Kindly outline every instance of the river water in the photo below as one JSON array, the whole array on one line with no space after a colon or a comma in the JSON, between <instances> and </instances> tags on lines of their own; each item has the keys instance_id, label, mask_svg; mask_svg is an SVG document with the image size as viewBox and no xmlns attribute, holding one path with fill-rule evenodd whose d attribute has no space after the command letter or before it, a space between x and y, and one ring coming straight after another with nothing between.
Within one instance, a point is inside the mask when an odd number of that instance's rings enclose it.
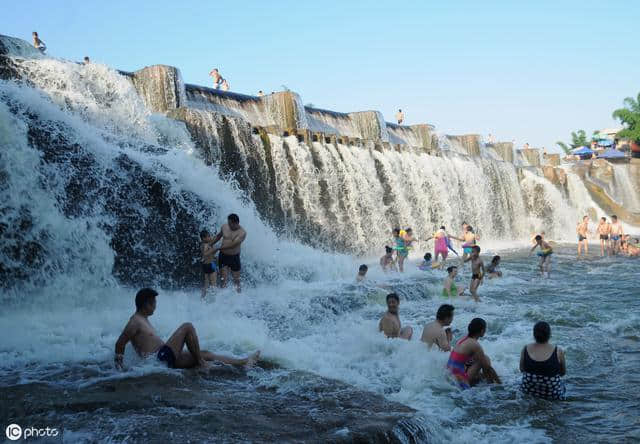
<instances>
[{"instance_id":1,"label":"river water","mask_svg":"<svg viewBox=\"0 0 640 444\"><path fill-rule=\"evenodd\" d=\"M640 438L637 412L640 405L637 394L640 378L635 370L640 363L638 259L590 257L577 262L572 245L555 248L552 279L541 279L536 272L536 256L528 257L522 249L502 252L504 278L489 280L480 287L481 303L455 299L454 335L459 339L471 318L481 316L488 322L487 335L480 341L503 380L503 386L482 385L464 393L446 379L447 354L428 350L417 338L443 300L439 293L444 271L419 271L413 262L405 275L383 276L373 262L367 285L352 283L356 262L336 279L305 282L288 280L277 286L258 286L238 295L226 289L201 304L197 292L160 292L157 312L151 319L162 336L168 336L180 321L191 320L198 330L204 348L238 355L260 348L265 359L279 368L255 369L246 373L221 369L207 375L169 371L152 361L140 362L128 348L126 358L130 371L122 376L111 368L114 341L133 309L133 289L105 290L100 301L71 308L56 303L27 310L2 310L2 359L0 383L4 399L19 398L21 405L39 406L35 414L25 406L24 418L65 426L68 436L83 439L159 437L152 425L159 422L182 438L257 439L267 436L244 431L229 435L233 420L199 423L186 419L213 411L217 418L231 417L239 402L285 428L287 423L271 409L260 410L261 403L273 405L253 392L258 387L284 396L323 392L320 400L346 393L354 400L363 395L337 382L320 391L312 375L330 378L417 410L413 420L426 428L430 442L585 442L632 442ZM563 402L541 401L519 394L518 352L532 339L532 325L542 319L552 325L552 341L566 350L568 399ZM414 341L388 340L377 332L377 321L385 309L384 296L391 289L401 296L400 314L404 325L414 326ZM51 407L61 395L82 411ZM172 393L166 406L142 400ZM123 404L146 410L144 415L122 414ZM372 416L385 406L375 407L370 399L362 399ZM468 266L457 278L462 286L469 276ZM142 424L148 424L150 435L136 435ZM84 409L100 412L98 421ZM305 407L322 410L315 402Z\"/></svg>"}]
</instances>

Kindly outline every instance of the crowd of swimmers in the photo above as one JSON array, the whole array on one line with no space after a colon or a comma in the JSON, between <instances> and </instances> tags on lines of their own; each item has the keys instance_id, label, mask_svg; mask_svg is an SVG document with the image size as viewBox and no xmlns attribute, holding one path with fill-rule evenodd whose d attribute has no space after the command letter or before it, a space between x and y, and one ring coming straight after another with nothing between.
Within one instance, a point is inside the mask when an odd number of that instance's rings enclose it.
<instances>
[{"instance_id":1,"label":"crowd of swimmers","mask_svg":"<svg viewBox=\"0 0 640 444\"><path fill-rule=\"evenodd\" d=\"M503 276L500 267L501 256L494 256L487 268L480 256L481 248L477 243L479 239L472 226L463 221L462 226L462 234L458 237L448 234L445 227L441 226L438 231L425 240L434 240L434 255L428 252L424 255L423 260L418 266L419 270L440 269L445 269L449 251L459 256L452 244L452 240L461 241L462 255L459 262L460 267L469 261L471 265L471 277L469 287L470 296L474 301L479 302L478 289L486 276L490 279ZM411 228L401 229L395 227L392 231L392 246L385 246L385 253L380 259L379 263L384 272L404 272L405 262L417 239L415 237ZM446 268L448 277L444 281L442 295L448 297L464 296L465 288L458 288L454 282L458 272L458 266L452 265ZM360 268L357 281L364 279Z\"/></svg>"},{"instance_id":2,"label":"crowd of swimmers","mask_svg":"<svg viewBox=\"0 0 640 444\"><path fill-rule=\"evenodd\" d=\"M611 222L609 222L605 216L601 217L593 233L589 226L589 216L585 216L577 223L576 232L578 239L578 257L588 255L588 241L592 234L599 238L600 244L600 252L601 256L609 256L622 255L634 257L640 256L640 247L638 239L631 239L630 235L624 233L624 229L616 215L611 215Z\"/></svg>"},{"instance_id":3,"label":"crowd of swimmers","mask_svg":"<svg viewBox=\"0 0 640 444\"><path fill-rule=\"evenodd\" d=\"M210 361L239 366L252 366L260 359L260 350L242 359L220 355L201 349L195 328L189 323L182 324L165 342L156 333L148 318L155 312L157 292L150 288L144 288L137 293L135 300L136 310L127 323L115 345L115 365L122 369L125 347L130 341L140 357L154 356L170 368L208 367ZM424 326L421 339L430 349L435 346L441 351L450 353L447 368L452 380L463 389L470 388L482 381L500 384L501 380L479 342L486 332L488 324L481 318L474 318L467 327L467 334L454 343L451 327L455 307L449 304L443 304L437 311L435 320ZM434 256L427 252L418 266L421 270L444 269L450 250L460 258L459 264L446 267L447 274L443 282L442 297L452 299L464 296L466 288L456 285L458 267L470 261L471 273L469 288L470 298L479 303L478 289L486 275L489 279L502 277L500 256L494 256L486 268L480 256L481 249L477 244L478 238L470 224L463 223L460 237L449 235L443 226L426 240L435 241ZM201 296L204 301L210 288L227 286L230 274L237 291L241 291L241 246L247 235L236 214L230 214L216 235L205 229L200 232L201 270L204 278ZM522 377L521 388L523 392L547 399L563 399L566 393L562 378L566 371L565 357L561 349L550 344L551 330L547 322L538 322L533 327L534 342L523 347L520 358ZM384 272L404 271L409 253L417 241L411 228L404 229L396 228L392 230L392 246L385 246L385 255L380 258L380 266ZM387 310L379 322L379 329L386 337L411 340L414 334L412 326L402 326L399 314L400 297L395 293L386 295ZM602 253L617 254L625 251L623 231L616 217L612 216L613 223L609 224L602 218L597 230L601 237ZM544 237L544 232L534 236L531 253L538 249L540 273L548 276L551 271L552 246ZM579 239L587 253L588 219L585 215L577 229ZM358 282L365 280L369 267L364 264L359 267L356 278ZM462 256L453 248L452 239L461 242ZM626 245L626 251L632 249L633 245Z\"/></svg>"},{"instance_id":4,"label":"crowd of swimmers","mask_svg":"<svg viewBox=\"0 0 640 444\"><path fill-rule=\"evenodd\" d=\"M424 326L420 340L430 349L436 347L439 351L450 353L446 366L450 379L462 389L468 389L482 382L490 384L501 384L501 379L492 365L490 357L486 354L480 343L480 339L485 336L487 329L487 322L481 318L473 318L467 327L467 334L454 342L451 326L454 318L454 305L444 304L438 308L435 319ZM562 377L566 372L566 364L563 350L549 342L551 335L551 327L546 321L536 322L533 328L534 342L526 345L521 350L519 367L522 374L520 389L525 393L545 399L558 400L565 398L566 389ZM379 331L389 338L396 338L411 340L413 336L413 327L402 325L399 314L400 299L396 293L391 293L386 296L387 311L379 321Z\"/></svg>"}]
</instances>

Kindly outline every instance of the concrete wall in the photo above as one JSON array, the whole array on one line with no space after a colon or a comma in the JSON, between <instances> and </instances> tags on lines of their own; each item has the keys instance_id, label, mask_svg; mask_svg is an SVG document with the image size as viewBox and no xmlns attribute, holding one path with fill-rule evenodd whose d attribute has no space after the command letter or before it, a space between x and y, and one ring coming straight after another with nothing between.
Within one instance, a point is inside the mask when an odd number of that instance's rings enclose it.
<instances>
[{"instance_id":1,"label":"concrete wall","mask_svg":"<svg viewBox=\"0 0 640 444\"><path fill-rule=\"evenodd\" d=\"M559 166L561 162L560 155L561 154L547 154L544 158L544 164L550 166Z\"/></svg>"},{"instance_id":2,"label":"concrete wall","mask_svg":"<svg viewBox=\"0 0 640 444\"><path fill-rule=\"evenodd\" d=\"M371 141L380 146L411 147L433 153L438 147L437 140L432 133L434 127L427 124L404 126L387 123L379 111L369 111L342 113L304 106L299 95L291 91L278 92L259 97L251 96L183 83L178 69L170 66L156 65L131 73L121 73L130 77L134 85L148 107L156 112L166 113L181 107L190 107L208 110L229 116L242 118L254 126L276 134L303 134L305 141L312 137L318 140L322 138L333 141L351 142L352 140ZM480 155L478 136L459 136L471 155Z\"/></svg>"},{"instance_id":3,"label":"concrete wall","mask_svg":"<svg viewBox=\"0 0 640 444\"><path fill-rule=\"evenodd\" d=\"M476 134L469 134L467 135L446 135L447 139L451 142L456 143L463 147L467 154L471 156L480 156L481 151L480 146L480 136Z\"/></svg>"},{"instance_id":4,"label":"concrete wall","mask_svg":"<svg viewBox=\"0 0 640 444\"><path fill-rule=\"evenodd\" d=\"M516 151L516 155L517 161L525 165L540 167L541 165L541 154L539 149L521 149Z\"/></svg>"},{"instance_id":5,"label":"concrete wall","mask_svg":"<svg viewBox=\"0 0 640 444\"><path fill-rule=\"evenodd\" d=\"M507 162L512 163L514 162L514 151L512 142L498 142L491 145L491 146L502 159Z\"/></svg>"}]
</instances>

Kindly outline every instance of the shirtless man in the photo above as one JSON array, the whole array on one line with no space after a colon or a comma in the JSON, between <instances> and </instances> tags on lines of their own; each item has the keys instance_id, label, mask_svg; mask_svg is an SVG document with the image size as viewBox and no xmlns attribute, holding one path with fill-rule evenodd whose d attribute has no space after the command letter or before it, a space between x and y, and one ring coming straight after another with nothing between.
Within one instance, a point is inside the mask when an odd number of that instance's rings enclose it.
<instances>
[{"instance_id":1,"label":"shirtless man","mask_svg":"<svg viewBox=\"0 0 640 444\"><path fill-rule=\"evenodd\" d=\"M470 292L475 302L479 302L480 300L477 293L477 290L483 279L485 271L484 267L484 263L480 257L480 252L481 250L479 246L473 245L471 255L464 262L471 261L472 273L470 288Z\"/></svg>"},{"instance_id":2,"label":"shirtless man","mask_svg":"<svg viewBox=\"0 0 640 444\"><path fill-rule=\"evenodd\" d=\"M585 215L582 220L582 222L578 223L576 230L578 237L578 259L581 254L581 249L584 248L584 256L588 255L588 241L587 237L589 232L588 227L589 217Z\"/></svg>"},{"instance_id":3,"label":"shirtless man","mask_svg":"<svg viewBox=\"0 0 640 444\"><path fill-rule=\"evenodd\" d=\"M34 47L40 51L43 55L46 51L46 46L44 42L39 38L38 33L34 31L33 33L32 31L33 43Z\"/></svg>"},{"instance_id":4,"label":"shirtless man","mask_svg":"<svg viewBox=\"0 0 640 444\"><path fill-rule=\"evenodd\" d=\"M610 255L609 238L610 228L610 224L606 222L606 217L601 217L600 221L597 227L597 231L599 235L601 248L601 256L605 256L605 249Z\"/></svg>"},{"instance_id":5,"label":"shirtless man","mask_svg":"<svg viewBox=\"0 0 640 444\"><path fill-rule=\"evenodd\" d=\"M401 125L404 121L404 115L401 109L400 108L396 114L396 118L398 125Z\"/></svg>"},{"instance_id":6,"label":"shirtless man","mask_svg":"<svg viewBox=\"0 0 640 444\"><path fill-rule=\"evenodd\" d=\"M551 255L553 254L553 250L551 246L548 242L544 241L541 235L537 235L535 238L536 243L531 249L529 255L531 255L536 248L540 247L541 251L537 253L540 258L539 267L542 277L544 277L545 270L547 273L547 277L550 277L551 265Z\"/></svg>"},{"instance_id":7,"label":"shirtless man","mask_svg":"<svg viewBox=\"0 0 640 444\"><path fill-rule=\"evenodd\" d=\"M234 214L228 216L228 223L223 225L220 231L213 240L214 245L222 238L222 244L218 247L214 249L214 253L219 250L218 263L218 267L221 273L222 287L226 287L228 280L228 270L230 269L237 291L241 292L240 281L240 276L241 266L240 257L241 243L245 240L247 233L240 225L238 215Z\"/></svg>"},{"instance_id":8,"label":"shirtless man","mask_svg":"<svg viewBox=\"0 0 640 444\"><path fill-rule=\"evenodd\" d=\"M130 341L140 357L145 358L155 353L158 360L166 363L169 368L190 368L202 366L206 366L206 361L216 361L232 365L249 367L254 365L260 357L260 351L256 352L246 358L240 359L214 354L205 350L200 350L199 341L195 329L191 323L183 323L165 343L156 333L148 319L154 312L156 308L156 297L158 293L150 288L142 288L135 296L136 311L131 317L115 345L115 365L119 370L123 370L123 361L126 344ZM182 351L186 343L188 351Z\"/></svg>"},{"instance_id":9,"label":"shirtless man","mask_svg":"<svg viewBox=\"0 0 640 444\"><path fill-rule=\"evenodd\" d=\"M386 299L388 310L381 319L379 323L379 331L383 332L387 338L400 338L410 340L414 331L411 326L401 327L401 322L398 314L399 298L396 293L391 293L387 295Z\"/></svg>"},{"instance_id":10,"label":"shirtless man","mask_svg":"<svg viewBox=\"0 0 640 444\"><path fill-rule=\"evenodd\" d=\"M435 343L441 351L450 351L451 347L452 333L450 328L454 315L454 307L448 304L444 304L439 307L436 316L436 320L425 325L421 338L421 341L426 343L429 347L430 351Z\"/></svg>"},{"instance_id":11,"label":"shirtless man","mask_svg":"<svg viewBox=\"0 0 640 444\"><path fill-rule=\"evenodd\" d=\"M222 77L219 72L217 68L214 68L209 74L213 79L214 86L214 90L219 88L221 83L222 83Z\"/></svg>"},{"instance_id":12,"label":"shirtless man","mask_svg":"<svg viewBox=\"0 0 640 444\"><path fill-rule=\"evenodd\" d=\"M365 280L368 269L368 266L365 264L363 264L359 266L359 269L356 278L356 282L361 282Z\"/></svg>"},{"instance_id":13,"label":"shirtless man","mask_svg":"<svg viewBox=\"0 0 640 444\"><path fill-rule=\"evenodd\" d=\"M468 335L457 342L450 355L447 365L447 367L462 389L468 389L479 383L483 379L489 383L496 383L501 384L501 380L491 365L490 359L484 352L478 341L486 332L486 322L481 318L475 318L468 324Z\"/></svg>"},{"instance_id":14,"label":"shirtless man","mask_svg":"<svg viewBox=\"0 0 640 444\"><path fill-rule=\"evenodd\" d=\"M389 247L390 246L385 246L386 253L380 259L380 263L381 267L384 272L397 271L395 261L393 257L393 252L394 252L393 248Z\"/></svg>"},{"instance_id":15,"label":"shirtless man","mask_svg":"<svg viewBox=\"0 0 640 444\"><path fill-rule=\"evenodd\" d=\"M215 249L212 244L213 239L207 229L200 232L201 244L201 259L202 269L204 276L204 281L202 291L201 300L205 299L207 290L210 285L215 288L217 284L217 272L218 268L215 259Z\"/></svg>"},{"instance_id":16,"label":"shirtless man","mask_svg":"<svg viewBox=\"0 0 640 444\"><path fill-rule=\"evenodd\" d=\"M621 240L624 233L623 228L618 219L616 215L611 215L612 222L610 228L610 237L611 239L610 246L612 254L616 255L620 250L621 244Z\"/></svg>"}]
</instances>

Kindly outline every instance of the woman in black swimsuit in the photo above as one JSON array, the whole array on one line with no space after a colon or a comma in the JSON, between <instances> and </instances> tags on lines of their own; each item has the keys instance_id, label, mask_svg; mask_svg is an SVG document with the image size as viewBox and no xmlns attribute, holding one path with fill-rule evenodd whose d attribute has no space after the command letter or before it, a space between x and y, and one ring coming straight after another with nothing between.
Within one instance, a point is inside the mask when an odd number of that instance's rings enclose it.
<instances>
[{"instance_id":1,"label":"woman in black swimsuit","mask_svg":"<svg viewBox=\"0 0 640 444\"><path fill-rule=\"evenodd\" d=\"M561 378L566 372L566 365L563 350L549 343L551 331L549 324L541 321L535 324L533 331L535 342L524 347L521 353L520 362L520 369L522 373L521 390L525 393L541 398L553 400L564 400L566 390L564 382Z\"/></svg>"}]
</instances>

